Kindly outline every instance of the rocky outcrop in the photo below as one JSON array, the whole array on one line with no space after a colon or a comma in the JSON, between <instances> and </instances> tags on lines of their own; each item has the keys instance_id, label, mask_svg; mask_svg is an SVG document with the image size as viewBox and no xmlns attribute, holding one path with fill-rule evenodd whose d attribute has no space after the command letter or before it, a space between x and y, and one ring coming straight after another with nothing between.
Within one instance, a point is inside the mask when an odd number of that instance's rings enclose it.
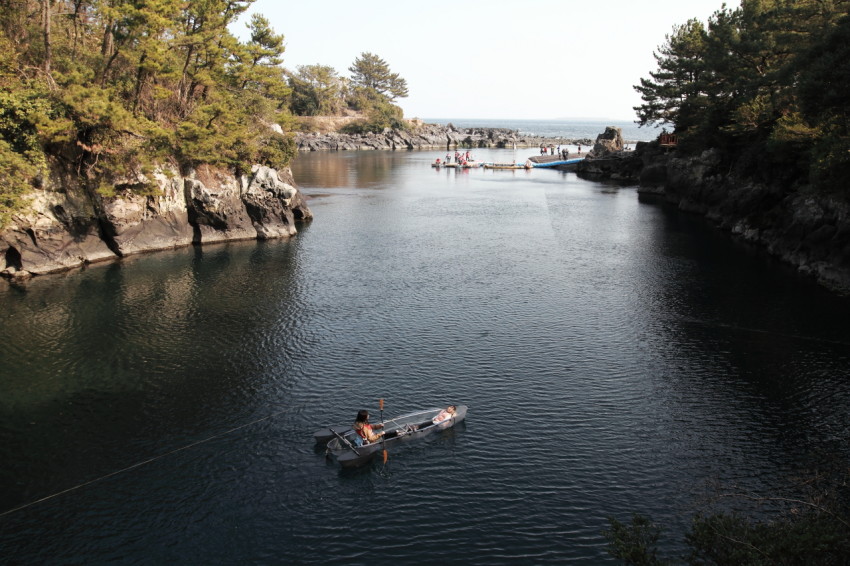
<instances>
[{"instance_id":1,"label":"rocky outcrop","mask_svg":"<svg viewBox=\"0 0 850 566\"><path fill-rule=\"evenodd\" d=\"M77 175L55 168L42 188L33 192L27 213L15 215L10 224L0 235L0 274L10 277L21 278L70 269L82 265L149 251L229 240L290 237L296 233L295 222L313 217L289 172L255 166L249 175L237 177L227 171L205 166L182 174L175 168L164 165L148 176L140 173L131 177L115 179L107 186L89 187Z\"/></svg>"},{"instance_id":2,"label":"rocky outcrop","mask_svg":"<svg viewBox=\"0 0 850 566\"><path fill-rule=\"evenodd\" d=\"M681 210L705 216L735 236L757 245L833 290L843 294L850 294L850 202L837 196L814 191L810 187L777 183L766 183L736 176L717 150L708 150L698 155L684 156L653 143L638 143L634 152L605 151L596 158L587 158L577 169L579 175L625 181L639 185L639 193L657 195Z\"/></svg>"},{"instance_id":3,"label":"rocky outcrop","mask_svg":"<svg viewBox=\"0 0 850 566\"><path fill-rule=\"evenodd\" d=\"M620 152L624 151L624 142L621 128L608 126L604 132L598 135L593 147L587 156L590 158L601 158Z\"/></svg>"},{"instance_id":4,"label":"rocky outcrop","mask_svg":"<svg viewBox=\"0 0 850 566\"><path fill-rule=\"evenodd\" d=\"M800 272L812 276L825 286L843 294L850 294L850 203L838 196L816 191L807 186L789 186L775 183L769 184L735 176L723 168L719 152L710 150L696 156L669 158L666 166L667 178L663 193L664 198L683 210L704 215L735 235L760 246L783 261L795 266Z\"/></svg>"},{"instance_id":5,"label":"rocky outcrop","mask_svg":"<svg viewBox=\"0 0 850 566\"><path fill-rule=\"evenodd\" d=\"M644 165L637 151L626 151L621 128L607 127L605 131L598 135L593 147L585 159L577 164L575 170L583 177L600 179L601 178L631 183L637 182Z\"/></svg>"},{"instance_id":6,"label":"rocky outcrop","mask_svg":"<svg viewBox=\"0 0 850 566\"><path fill-rule=\"evenodd\" d=\"M380 134L306 133L296 134L296 145L300 151L345 150L403 150L424 149L487 148L537 147L543 144L567 144L571 143L589 145L590 141L586 139L575 140L522 135L516 130L501 128L456 128L451 125L420 124L408 130L396 130L386 129Z\"/></svg>"}]
</instances>

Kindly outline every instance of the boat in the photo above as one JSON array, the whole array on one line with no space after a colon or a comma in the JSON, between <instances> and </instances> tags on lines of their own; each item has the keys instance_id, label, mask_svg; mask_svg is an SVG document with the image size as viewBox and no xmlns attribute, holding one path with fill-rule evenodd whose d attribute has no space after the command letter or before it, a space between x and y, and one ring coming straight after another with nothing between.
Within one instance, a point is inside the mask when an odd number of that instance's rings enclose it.
<instances>
[{"instance_id":1,"label":"boat","mask_svg":"<svg viewBox=\"0 0 850 566\"><path fill-rule=\"evenodd\" d=\"M526 164L514 163L486 163L482 166L486 169L505 169L509 170L526 169L531 169L533 166L527 163Z\"/></svg>"},{"instance_id":2,"label":"boat","mask_svg":"<svg viewBox=\"0 0 850 566\"><path fill-rule=\"evenodd\" d=\"M405 414L383 421L385 434L391 437L368 444L362 444L362 438L348 425L326 427L315 432L314 437L318 444L326 444L326 455L334 459L343 467L356 467L368 463L377 454L411 440L419 439L434 433L451 428L465 419L468 407L464 405L457 405L455 413L452 417L437 424L430 422L444 409L440 408L425 409Z\"/></svg>"},{"instance_id":3,"label":"boat","mask_svg":"<svg viewBox=\"0 0 850 566\"><path fill-rule=\"evenodd\" d=\"M556 160L544 162L534 162L533 165L534 168L555 168L565 166L575 165L584 160L584 158L574 158L570 159L566 159Z\"/></svg>"},{"instance_id":4,"label":"boat","mask_svg":"<svg viewBox=\"0 0 850 566\"><path fill-rule=\"evenodd\" d=\"M437 168L445 167L446 168L456 168L460 169L475 168L482 167L483 163L478 162L474 161L465 161L460 163L447 163L441 162L439 163L435 162L431 164L432 167Z\"/></svg>"}]
</instances>

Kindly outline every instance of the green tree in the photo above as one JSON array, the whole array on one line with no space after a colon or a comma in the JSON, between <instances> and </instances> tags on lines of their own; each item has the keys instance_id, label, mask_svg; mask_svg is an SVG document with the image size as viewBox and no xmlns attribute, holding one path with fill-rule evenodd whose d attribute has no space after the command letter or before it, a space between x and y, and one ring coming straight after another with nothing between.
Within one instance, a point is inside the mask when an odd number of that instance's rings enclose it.
<instances>
[{"instance_id":1,"label":"green tree","mask_svg":"<svg viewBox=\"0 0 850 566\"><path fill-rule=\"evenodd\" d=\"M317 65L297 66L297 72L290 75L289 80L292 91L292 100L291 105L293 113L304 116L319 115L336 115L342 110L345 88L344 81L331 66Z\"/></svg>"},{"instance_id":2,"label":"green tree","mask_svg":"<svg viewBox=\"0 0 850 566\"><path fill-rule=\"evenodd\" d=\"M696 102L702 95L702 75L705 69L705 55L707 36L703 23L693 19L682 26L675 26L672 34L666 36L666 42L653 54L659 68L650 74L650 79L642 78L639 85L634 87L641 95L644 104L634 108L637 113L640 125L655 124L678 124L683 116L680 115L683 106L696 107Z\"/></svg>"},{"instance_id":3,"label":"green tree","mask_svg":"<svg viewBox=\"0 0 850 566\"><path fill-rule=\"evenodd\" d=\"M76 168L92 185L99 178L175 156L184 164L210 163L244 170L252 163L285 166L295 153L292 136L281 129L292 119L285 107L290 93L282 65L283 40L262 16L254 16L249 23L251 38L242 44L228 29L254 0L143 0L0 0L0 176L8 190L0 188L4 209L8 211L23 189L38 181L51 155L76 159Z\"/></svg>"},{"instance_id":4,"label":"green tree","mask_svg":"<svg viewBox=\"0 0 850 566\"><path fill-rule=\"evenodd\" d=\"M847 63L850 58L850 16L842 18L833 30L801 57L795 69L794 75L797 82L800 104L799 118L794 124L798 130L803 129L803 143L813 141L813 155L812 180L819 186L848 193L847 180L850 176L850 90L850 70Z\"/></svg>"},{"instance_id":5,"label":"green tree","mask_svg":"<svg viewBox=\"0 0 850 566\"><path fill-rule=\"evenodd\" d=\"M351 80L353 85L375 92L391 101L408 96L407 82L396 73L392 73L386 61L374 54L367 52L363 52L348 69L352 74Z\"/></svg>"}]
</instances>

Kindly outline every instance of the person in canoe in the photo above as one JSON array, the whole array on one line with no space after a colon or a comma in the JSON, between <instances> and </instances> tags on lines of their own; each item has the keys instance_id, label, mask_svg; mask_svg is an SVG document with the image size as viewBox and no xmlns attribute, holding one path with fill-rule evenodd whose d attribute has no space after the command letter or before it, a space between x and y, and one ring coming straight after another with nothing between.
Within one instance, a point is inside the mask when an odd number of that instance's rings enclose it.
<instances>
[{"instance_id":1,"label":"person in canoe","mask_svg":"<svg viewBox=\"0 0 850 566\"><path fill-rule=\"evenodd\" d=\"M399 431L377 432L374 430L384 428L384 424L373 424L369 423L369 414L367 410L360 410L357 415L355 422L352 428L362 440L363 444L370 444L381 440L382 437L386 439L392 438L399 435Z\"/></svg>"},{"instance_id":2,"label":"person in canoe","mask_svg":"<svg viewBox=\"0 0 850 566\"><path fill-rule=\"evenodd\" d=\"M413 431L429 426L442 423L450 419L456 415L456 405L451 405L443 410L430 420L416 425L411 425L410 430Z\"/></svg>"},{"instance_id":3,"label":"person in canoe","mask_svg":"<svg viewBox=\"0 0 850 566\"><path fill-rule=\"evenodd\" d=\"M383 428L383 424L377 424L373 425L369 423L369 414L367 410L360 410L357 415L354 425L352 427L353 429L363 441L364 445L378 441L385 434L382 432L376 433L374 429L378 429Z\"/></svg>"}]
</instances>

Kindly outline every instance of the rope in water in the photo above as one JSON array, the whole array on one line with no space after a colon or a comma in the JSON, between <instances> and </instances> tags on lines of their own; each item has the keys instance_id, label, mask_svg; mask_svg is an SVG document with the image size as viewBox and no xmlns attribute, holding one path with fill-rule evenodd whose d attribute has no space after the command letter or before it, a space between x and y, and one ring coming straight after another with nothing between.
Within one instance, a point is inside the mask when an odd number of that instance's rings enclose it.
<instances>
[{"instance_id":1,"label":"rope in water","mask_svg":"<svg viewBox=\"0 0 850 566\"><path fill-rule=\"evenodd\" d=\"M266 416L209 437L172 450L110 473L85 482L47 496L5 511L0 512L0 518L4 517L38 504L101 481L156 461L174 454L205 443L224 436L287 412L287 409Z\"/></svg>"}]
</instances>

